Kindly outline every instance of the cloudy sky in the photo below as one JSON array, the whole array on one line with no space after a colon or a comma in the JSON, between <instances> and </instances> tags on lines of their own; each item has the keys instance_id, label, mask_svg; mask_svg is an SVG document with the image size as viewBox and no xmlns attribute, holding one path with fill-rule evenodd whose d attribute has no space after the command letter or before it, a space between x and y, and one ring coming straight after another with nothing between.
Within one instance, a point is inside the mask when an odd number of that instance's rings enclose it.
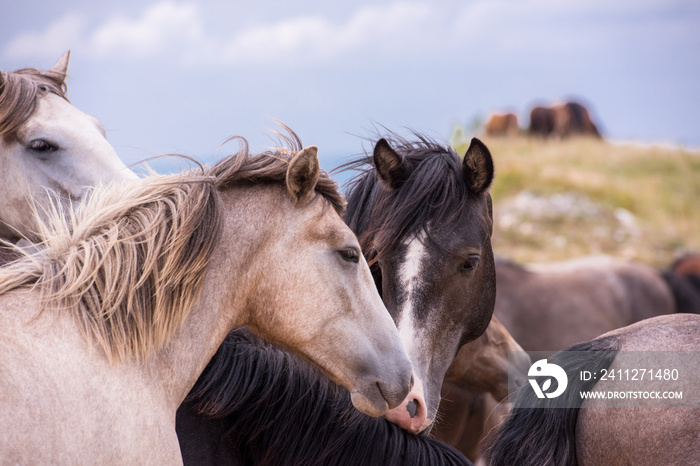
<instances>
[{"instance_id":1,"label":"cloudy sky","mask_svg":"<svg viewBox=\"0 0 700 466\"><path fill-rule=\"evenodd\" d=\"M292 126L306 144L318 144L322 161L357 153L373 122L395 129L411 127L447 140L455 123L468 123L495 110L515 110L524 120L531 105L574 97L589 103L606 136L614 140L662 141L691 147L700 146L700 3L695 0L589 0L357 1L349 2L262 0L256 1L125 0L108 5L90 0L24 0L5 3L0 21L0 70L7 71L28 66L49 68L65 49L72 49L68 95L75 106L101 119L115 148L128 163L157 153L180 152L206 159L226 155L215 148L233 134L246 136L257 151L266 148L273 116Z\"/></svg>"}]
</instances>

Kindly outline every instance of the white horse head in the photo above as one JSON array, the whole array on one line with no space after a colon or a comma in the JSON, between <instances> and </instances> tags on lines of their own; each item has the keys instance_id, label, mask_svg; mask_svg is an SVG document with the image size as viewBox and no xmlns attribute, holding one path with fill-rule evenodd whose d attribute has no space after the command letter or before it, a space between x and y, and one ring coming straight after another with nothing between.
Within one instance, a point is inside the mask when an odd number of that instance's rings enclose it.
<instances>
[{"instance_id":1,"label":"white horse head","mask_svg":"<svg viewBox=\"0 0 700 466\"><path fill-rule=\"evenodd\" d=\"M41 71L31 68L0 74L0 237L14 240L23 236L38 241L33 211L37 210L40 215L52 192L65 204L81 200L89 186L137 176L122 163L106 139L104 130L97 119L73 107L67 99L65 82L70 54L66 51L49 71Z\"/></svg>"}]
</instances>

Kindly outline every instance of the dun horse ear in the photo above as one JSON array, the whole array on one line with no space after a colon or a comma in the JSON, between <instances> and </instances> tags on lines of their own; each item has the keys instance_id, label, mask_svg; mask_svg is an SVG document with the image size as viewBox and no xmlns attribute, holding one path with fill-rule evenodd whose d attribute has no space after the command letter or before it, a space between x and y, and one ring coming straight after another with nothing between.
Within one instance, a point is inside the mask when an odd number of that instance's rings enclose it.
<instances>
[{"instance_id":1,"label":"dun horse ear","mask_svg":"<svg viewBox=\"0 0 700 466\"><path fill-rule=\"evenodd\" d=\"M62 55L55 64L49 71L63 77L64 82L67 75L70 57L70 50L66 50Z\"/></svg>"},{"instance_id":2,"label":"dun horse ear","mask_svg":"<svg viewBox=\"0 0 700 466\"><path fill-rule=\"evenodd\" d=\"M309 146L294 155L288 166L286 180L288 190L294 199L297 205L302 205L309 201L312 196L316 185L320 176L320 166L317 155L318 150L316 146Z\"/></svg>"},{"instance_id":3,"label":"dun horse ear","mask_svg":"<svg viewBox=\"0 0 700 466\"><path fill-rule=\"evenodd\" d=\"M398 189L407 179L406 168L403 157L394 150L383 137L376 143L373 154L374 164L378 174L386 187L392 190Z\"/></svg>"},{"instance_id":4,"label":"dun horse ear","mask_svg":"<svg viewBox=\"0 0 700 466\"><path fill-rule=\"evenodd\" d=\"M494 164L490 153L487 147L477 138L472 138L471 143L464 157L462 167L464 176L471 191L476 194L481 193L489 188L494 178Z\"/></svg>"}]
</instances>

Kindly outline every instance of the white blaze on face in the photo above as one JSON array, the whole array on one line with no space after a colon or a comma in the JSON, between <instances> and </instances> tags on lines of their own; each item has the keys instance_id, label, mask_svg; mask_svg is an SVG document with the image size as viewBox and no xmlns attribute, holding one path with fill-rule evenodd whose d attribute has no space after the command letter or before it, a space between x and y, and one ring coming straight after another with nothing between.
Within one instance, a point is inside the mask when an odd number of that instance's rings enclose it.
<instances>
[{"instance_id":1,"label":"white blaze on face","mask_svg":"<svg viewBox=\"0 0 700 466\"><path fill-rule=\"evenodd\" d=\"M418 336L416 330L414 317L415 291L421 283L422 264L427 253L425 246L426 234L422 232L406 243L407 251L398 273L399 288L404 290L405 296L405 300L402 306L397 327L404 346L415 367L416 360L417 340Z\"/></svg>"}]
</instances>

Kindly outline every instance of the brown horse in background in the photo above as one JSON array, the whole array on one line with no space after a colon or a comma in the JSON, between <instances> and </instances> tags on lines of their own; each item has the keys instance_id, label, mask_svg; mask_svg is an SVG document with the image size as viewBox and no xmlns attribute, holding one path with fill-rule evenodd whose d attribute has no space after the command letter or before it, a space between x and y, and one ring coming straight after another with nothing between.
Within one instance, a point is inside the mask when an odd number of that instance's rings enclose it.
<instances>
[{"instance_id":1,"label":"brown horse in background","mask_svg":"<svg viewBox=\"0 0 700 466\"><path fill-rule=\"evenodd\" d=\"M514 113L503 113L505 114L494 113L489 118L486 124L485 129L486 135L496 137L512 137L517 135L519 130L518 119Z\"/></svg>"},{"instance_id":2,"label":"brown horse in background","mask_svg":"<svg viewBox=\"0 0 700 466\"><path fill-rule=\"evenodd\" d=\"M462 346L445 377L441 392L442 398L437 417L439 421L435 426L433 433L437 439L455 447L471 460L476 462L483 440L500 425L505 415L509 412L508 403L509 386L508 381L509 373L516 378L515 383L518 387L526 383L527 372L531 365L530 358L498 319L494 316L485 333L477 339ZM509 351L513 356L509 362Z\"/></svg>"},{"instance_id":3,"label":"brown horse in background","mask_svg":"<svg viewBox=\"0 0 700 466\"><path fill-rule=\"evenodd\" d=\"M575 136L589 136L600 138L601 136L596 125L593 122L587 109L579 103L575 102L568 102L560 104L556 104L549 107L544 107L538 106L533 108L530 113L530 119L529 134L533 136L565 138Z\"/></svg>"},{"instance_id":4,"label":"brown horse in background","mask_svg":"<svg viewBox=\"0 0 700 466\"><path fill-rule=\"evenodd\" d=\"M502 258L496 258L497 292L495 314L508 329L526 351L557 351L574 344L589 340L601 334L650 317L678 312L699 312L693 307L682 309L677 307L673 289L657 270L645 265L606 256L589 256L557 263L536 265L519 265Z\"/></svg>"},{"instance_id":5,"label":"brown horse in background","mask_svg":"<svg viewBox=\"0 0 700 466\"><path fill-rule=\"evenodd\" d=\"M700 277L700 253L689 253L679 258L671 265L670 272L676 275L688 277L694 276L696 277Z\"/></svg>"}]
</instances>

